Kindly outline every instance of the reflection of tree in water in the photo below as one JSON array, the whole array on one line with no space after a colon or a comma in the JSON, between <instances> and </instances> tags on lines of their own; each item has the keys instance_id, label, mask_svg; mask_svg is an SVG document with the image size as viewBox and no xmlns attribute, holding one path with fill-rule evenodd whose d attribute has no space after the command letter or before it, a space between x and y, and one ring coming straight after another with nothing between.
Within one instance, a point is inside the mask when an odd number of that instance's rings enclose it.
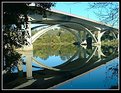
<instances>
[{"instance_id":1,"label":"reflection of tree in water","mask_svg":"<svg viewBox=\"0 0 121 93\"><path fill-rule=\"evenodd\" d=\"M73 45L41 45L39 50L35 50L33 51L34 55L34 56L38 56L45 60L50 56L60 56L62 60L64 60L68 59L72 56L73 56L76 51L76 47Z\"/></svg>"},{"instance_id":2,"label":"reflection of tree in water","mask_svg":"<svg viewBox=\"0 0 121 93\"><path fill-rule=\"evenodd\" d=\"M118 68L119 64L118 64L117 60L112 60L116 62L112 62L114 63L109 65L106 67L107 72L106 70L106 82L107 86L110 86L110 88L114 89L112 88L116 89L114 88L118 88L118 73L119 69ZM112 84L112 82L113 82L113 83Z\"/></svg>"},{"instance_id":3,"label":"reflection of tree in water","mask_svg":"<svg viewBox=\"0 0 121 93\"><path fill-rule=\"evenodd\" d=\"M92 48L87 48L86 51L87 54L91 55L92 51Z\"/></svg>"},{"instance_id":4,"label":"reflection of tree in water","mask_svg":"<svg viewBox=\"0 0 121 93\"><path fill-rule=\"evenodd\" d=\"M116 62L112 62L114 63L109 65L106 67L107 72L106 70L106 81L105 79L106 83L105 83L109 88L109 85L111 89L115 89L118 88L118 69L119 71L118 66L119 66L117 60L112 60ZM113 44L102 46L100 47L102 47L102 51L107 57L113 54L115 54L118 58L118 45L116 45L112 43Z\"/></svg>"},{"instance_id":5,"label":"reflection of tree in water","mask_svg":"<svg viewBox=\"0 0 121 93\"><path fill-rule=\"evenodd\" d=\"M118 52L117 49L118 51L118 46L101 46L102 52L105 54L103 55L109 56L114 52Z\"/></svg>"}]
</instances>

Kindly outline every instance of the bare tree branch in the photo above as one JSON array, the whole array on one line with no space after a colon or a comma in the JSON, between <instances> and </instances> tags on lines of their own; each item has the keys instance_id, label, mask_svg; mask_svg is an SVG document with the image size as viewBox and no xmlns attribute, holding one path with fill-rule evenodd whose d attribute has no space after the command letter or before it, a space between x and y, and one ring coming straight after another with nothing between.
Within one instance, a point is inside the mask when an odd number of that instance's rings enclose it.
<instances>
[{"instance_id":1,"label":"bare tree branch","mask_svg":"<svg viewBox=\"0 0 121 93\"><path fill-rule=\"evenodd\" d=\"M101 22L104 22L112 25L113 26L117 26L119 21L118 18L119 20L119 3L117 2L96 2L92 3L89 3L89 7L90 9L94 9L97 11L94 12L99 18Z\"/></svg>"}]
</instances>

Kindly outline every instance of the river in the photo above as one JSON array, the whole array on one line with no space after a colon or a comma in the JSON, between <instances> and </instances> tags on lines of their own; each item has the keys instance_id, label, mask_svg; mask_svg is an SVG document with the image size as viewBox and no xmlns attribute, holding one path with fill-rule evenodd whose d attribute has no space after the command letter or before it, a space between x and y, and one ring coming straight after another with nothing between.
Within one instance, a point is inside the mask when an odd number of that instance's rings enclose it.
<instances>
[{"instance_id":1,"label":"river","mask_svg":"<svg viewBox=\"0 0 121 93\"><path fill-rule=\"evenodd\" d=\"M68 89L83 89L118 89L119 85L119 64L118 51L118 47L114 46L94 46L90 47L84 46L76 46L72 44L67 44L69 45L41 45L39 49L36 49L34 45L34 50L30 51L28 51L22 55L22 62L23 62L20 67L21 67L21 71L16 68L12 69L11 74L9 77L6 74L5 78L10 78L9 81L5 81L5 86L6 88L11 88L18 89L18 88L25 89L27 88L32 89ZM29 57L35 59L30 61L28 65L27 61L27 57L29 54ZM28 80L32 82L32 84L29 83L28 85L24 84L29 81ZM13 83L13 82L17 82L18 83ZM11 86L9 87L8 86L11 84ZM23 84L22 85L22 86L19 85Z\"/></svg>"}]
</instances>

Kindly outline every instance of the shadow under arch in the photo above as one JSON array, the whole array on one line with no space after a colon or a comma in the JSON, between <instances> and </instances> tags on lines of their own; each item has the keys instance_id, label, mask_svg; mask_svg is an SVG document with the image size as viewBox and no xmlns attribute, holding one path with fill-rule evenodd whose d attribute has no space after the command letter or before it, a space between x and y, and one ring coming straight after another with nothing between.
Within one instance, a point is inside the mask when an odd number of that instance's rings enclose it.
<instances>
[{"instance_id":1,"label":"shadow under arch","mask_svg":"<svg viewBox=\"0 0 121 93\"><path fill-rule=\"evenodd\" d=\"M34 30L40 27L49 26L51 26L46 24L42 24L31 28L31 30Z\"/></svg>"}]
</instances>

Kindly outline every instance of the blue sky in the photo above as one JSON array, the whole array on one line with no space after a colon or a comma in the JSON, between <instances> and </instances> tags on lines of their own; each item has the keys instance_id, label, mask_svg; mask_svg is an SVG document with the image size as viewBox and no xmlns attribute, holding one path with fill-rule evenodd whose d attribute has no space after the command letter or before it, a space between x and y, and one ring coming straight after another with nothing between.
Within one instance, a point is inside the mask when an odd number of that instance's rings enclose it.
<instances>
[{"instance_id":1,"label":"blue sky","mask_svg":"<svg viewBox=\"0 0 121 93\"><path fill-rule=\"evenodd\" d=\"M55 7L52 7L52 9L56 9L59 10L73 14L87 18L97 21L99 21L98 17L95 15L93 10L95 9L89 9L89 2L56 2L56 3Z\"/></svg>"},{"instance_id":2,"label":"blue sky","mask_svg":"<svg viewBox=\"0 0 121 93\"><path fill-rule=\"evenodd\" d=\"M91 19L91 20L100 21L99 17L94 13L94 12L98 13L100 9L99 8L97 9L98 8L92 9L90 9L89 4L90 3L95 3L93 2L54 2L56 3L55 7L52 7L52 9L60 10L61 11L66 12L77 15L78 16L80 16ZM102 11L103 14L107 14L108 10L107 12L107 8L109 11L111 7L112 8L113 7L109 6L107 7L100 8L104 11ZM119 7L119 2L110 2L114 4L113 6L115 5ZM117 27L117 25L113 26L117 28L119 27L119 23ZM109 22L108 24L110 24Z\"/></svg>"},{"instance_id":3,"label":"blue sky","mask_svg":"<svg viewBox=\"0 0 121 93\"><path fill-rule=\"evenodd\" d=\"M89 4L90 3L95 3L93 2L54 2L56 3L54 7L50 7L53 9L59 10L65 12L77 15L78 16L83 16L81 17L92 19L90 20L100 21L99 17L93 12L98 12L99 9L90 9ZM106 12L105 7L103 9L103 13ZM116 3L118 2L113 2ZM117 26L116 27L117 29Z\"/></svg>"},{"instance_id":4,"label":"blue sky","mask_svg":"<svg viewBox=\"0 0 121 93\"><path fill-rule=\"evenodd\" d=\"M95 15L93 10L91 9L89 9L89 5L87 4L90 2L54 2L56 3L54 7L50 7L53 9L59 10L65 12L77 15L77 16L81 16L87 18L97 21L99 21L98 17ZM35 26L34 24L33 26Z\"/></svg>"}]
</instances>

